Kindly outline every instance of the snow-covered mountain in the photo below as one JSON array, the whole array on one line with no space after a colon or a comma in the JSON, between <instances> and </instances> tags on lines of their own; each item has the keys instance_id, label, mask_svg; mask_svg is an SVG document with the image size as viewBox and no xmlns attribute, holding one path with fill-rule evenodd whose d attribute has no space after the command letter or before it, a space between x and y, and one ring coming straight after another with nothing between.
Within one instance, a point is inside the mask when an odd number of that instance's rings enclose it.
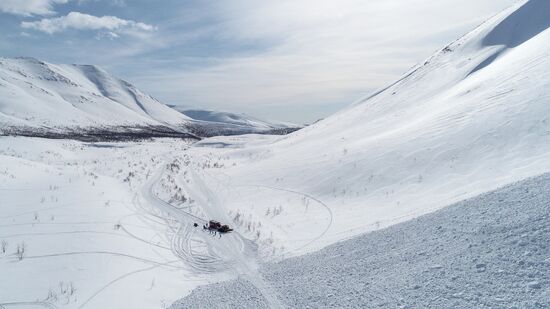
<instances>
[{"instance_id":1,"label":"snow-covered mountain","mask_svg":"<svg viewBox=\"0 0 550 309\"><path fill-rule=\"evenodd\" d=\"M298 127L298 125L288 123L262 120L245 114L237 114L228 112L194 109L182 109L175 106L172 108L174 108L190 118L203 121L235 125L236 126L248 127L262 129L292 128Z\"/></svg>"},{"instance_id":2,"label":"snow-covered mountain","mask_svg":"<svg viewBox=\"0 0 550 309\"><path fill-rule=\"evenodd\" d=\"M140 128L154 128L167 131L186 132L184 128L190 119L168 107L152 97L144 93L129 83L113 76L97 66L89 65L57 65L44 62L31 58L0 58L0 131L4 132L8 131L35 130L59 132L100 129L104 130L126 128L133 130Z\"/></svg>"},{"instance_id":3,"label":"snow-covered mountain","mask_svg":"<svg viewBox=\"0 0 550 309\"><path fill-rule=\"evenodd\" d=\"M228 113L198 110L177 110L178 107L170 108L149 95L144 93L131 84L113 76L99 67L91 65L59 65L43 62L33 58L0 58L0 134L12 134L68 137L83 133L87 135L100 135L177 136L195 135L200 136L229 135L255 133L268 134L284 134L297 130L299 126L281 123L263 121L249 116Z\"/></svg>"},{"instance_id":4,"label":"snow-covered mountain","mask_svg":"<svg viewBox=\"0 0 550 309\"><path fill-rule=\"evenodd\" d=\"M273 227L274 243L286 248L293 247L301 252L367 231L380 228L430 212L455 202L537 174L550 171L550 33L550 1L532 0L521 2L495 16L468 34L442 49L407 73L392 85L336 114L292 134L273 140L218 138L207 140L198 144L232 147L223 155L230 159L229 168L214 177L224 180L231 187L230 179L238 180L239 185L253 185L271 189L246 192L243 187L233 187L240 195L223 197L226 207L239 211L242 216L261 221L266 209L257 206L245 209L240 200L272 201L276 188L305 193L329 205L330 213L319 205L315 220L309 205L308 222L315 222L327 230L319 240L303 248L312 231L298 223L305 220L300 213L285 208Z\"/></svg>"},{"instance_id":5,"label":"snow-covered mountain","mask_svg":"<svg viewBox=\"0 0 550 309\"><path fill-rule=\"evenodd\" d=\"M228 135L247 134L255 133L258 134L286 134L298 129L302 126L288 123L262 120L245 114L239 114L227 112L196 109L188 109L180 106L168 105L193 120L194 128L197 132L202 131L201 136Z\"/></svg>"}]
</instances>

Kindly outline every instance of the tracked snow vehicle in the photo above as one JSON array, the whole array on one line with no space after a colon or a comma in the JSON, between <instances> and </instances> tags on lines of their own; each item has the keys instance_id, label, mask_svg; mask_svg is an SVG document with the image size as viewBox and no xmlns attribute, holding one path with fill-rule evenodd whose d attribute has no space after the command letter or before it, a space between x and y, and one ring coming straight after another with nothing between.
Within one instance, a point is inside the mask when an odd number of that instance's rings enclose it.
<instances>
[{"instance_id":1,"label":"tracked snow vehicle","mask_svg":"<svg viewBox=\"0 0 550 309\"><path fill-rule=\"evenodd\" d=\"M223 225L219 222L214 220L210 220L208 224L208 230L212 231L216 231L220 233L227 233L232 231L234 230L227 225Z\"/></svg>"}]
</instances>

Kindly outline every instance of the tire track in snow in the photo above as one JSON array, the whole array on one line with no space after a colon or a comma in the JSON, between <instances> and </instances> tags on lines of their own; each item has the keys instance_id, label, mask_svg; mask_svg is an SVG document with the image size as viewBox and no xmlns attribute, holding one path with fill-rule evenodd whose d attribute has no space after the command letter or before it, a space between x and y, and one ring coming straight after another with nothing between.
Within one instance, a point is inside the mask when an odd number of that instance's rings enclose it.
<instances>
[{"instance_id":1,"label":"tire track in snow","mask_svg":"<svg viewBox=\"0 0 550 309\"><path fill-rule=\"evenodd\" d=\"M157 247L162 249L171 250L171 248L157 244L139 237L129 231L121 224L120 227L121 230L127 234L127 236L131 238L147 244L153 246Z\"/></svg>"},{"instance_id":2,"label":"tire track in snow","mask_svg":"<svg viewBox=\"0 0 550 309\"><path fill-rule=\"evenodd\" d=\"M112 285L119 281L128 277L135 274L152 270L159 267L166 266L180 261L178 260L174 261L170 261L166 263L145 268L143 268L124 274L112 280L95 292L78 307L78 309L80 309L84 307L102 292Z\"/></svg>"},{"instance_id":3,"label":"tire track in snow","mask_svg":"<svg viewBox=\"0 0 550 309\"><path fill-rule=\"evenodd\" d=\"M329 222L323 231L317 236L310 240L305 244L300 247L291 250L286 252L287 253L295 252L304 248L314 243L323 237L328 231L332 225L334 217L332 211L329 206L319 199L309 194L302 192L294 190L284 188L268 186L264 185L243 185L241 184L231 185L228 180L226 185L225 183L225 187L230 188L231 186L238 187L247 187L264 188L296 194L314 201L321 206L327 210L329 217ZM220 184L221 184L221 181L209 173L206 173ZM273 257L282 257L285 253L282 253ZM225 176L230 179L231 177L223 173L221 173ZM239 196L241 196L239 192L233 189Z\"/></svg>"},{"instance_id":4,"label":"tire track in snow","mask_svg":"<svg viewBox=\"0 0 550 309\"><path fill-rule=\"evenodd\" d=\"M302 249L312 244L322 238L329 230L333 223L333 214L329 206L320 200L306 193L288 189L261 185L238 185L241 186L248 186L262 188L266 188L279 191L287 192L299 195L315 201L326 209L329 215L329 221L327 225L323 231L319 235L312 239L307 243L298 248L293 249L287 252L294 252Z\"/></svg>"},{"instance_id":5,"label":"tire track in snow","mask_svg":"<svg viewBox=\"0 0 550 309\"><path fill-rule=\"evenodd\" d=\"M162 177L164 170L165 162L158 165L160 166L143 188L142 193L143 198L149 203L177 220L178 226L171 238L171 247L174 254L186 262L191 269L201 273L214 273L221 272L229 267L229 263L216 254L212 247L216 245L207 237L201 237L207 247L207 255L194 253L191 245L192 237L196 229L191 227L194 222L198 221L204 223L208 222L207 220L187 212L174 206L158 197L153 191L154 186L159 182Z\"/></svg>"},{"instance_id":6,"label":"tire track in snow","mask_svg":"<svg viewBox=\"0 0 550 309\"><path fill-rule=\"evenodd\" d=\"M225 235L221 241L205 235L201 237L207 247L208 255L200 255L194 254L191 244L192 235L195 229L190 227L195 220L206 223L208 220L187 212L174 206L158 197L153 191L154 186L159 182L163 175L165 162L159 165L159 167L155 173L143 187L142 196L146 201L160 210L176 219L179 225L172 238L172 248L175 255L179 257L197 272L206 273L220 272L231 270L237 275L248 280L260 291L272 308L285 308L277 297L272 287L267 284L258 271L258 264L245 256L246 247L244 238L236 231L231 234ZM206 200L194 195L196 201L203 205L202 209L210 217L226 217L222 207L216 196L204 183L192 167L188 167L193 179L194 186ZM217 252L223 252L225 256L230 256L230 261L219 256Z\"/></svg>"},{"instance_id":7,"label":"tire track in snow","mask_svg":"<svg viewBox=\"0 0 550 309\"><path fill-rule=\"evenodd\" d=\"M108 251L83 251L79 252L71 252L57 253L41 255L28 256L24 256L23 260L32 259L38 259L58 257L66 256L79 255L109 255L119 257L123 257L132 259L146 264L159 265L163 265L164 263L127 254ZM179 269L180 267L174 267Z\"/></svg>"},{"instance_id":8,"label":"tire track in snow","mask_svg":"<svg viewBox=\"0 0 550 309\"><path fill-rule=\"evenodd\" d=\"M51 309L57 309L57 307L53 304L48 302L40 301L37 301L33 302L12 302L0 303L0 309L7 309L10 307L25 306L23 307L30 306L40 306Z\"/></svg>"},{"instance_id":9,"label":"tire track in snow","mask_svg":"<svg viewBox=\"0 0 550 309\"><path fill-rule=\"evenodd\" d=\"M225 236L226 241L219 242L219 245L225 252L230 253L233 259L238 262L233 266L237 276L244 278L253 284L265 298L270 308L284 308L275 291L263 278L261 274L258 270L258 266L255 255L253 259L246 257L245 252L244 238L237 230L232 233ZM203 201L203 205L210 206L205 210L210 216L224 218L229 221L227 214L223 211L223 207L217 197L209 188L197 174L194 168L190 167L189 171L192 178L192 182L208 201ZM239 244L241 248L238 251Z\"/></svg>"}]
</instances>

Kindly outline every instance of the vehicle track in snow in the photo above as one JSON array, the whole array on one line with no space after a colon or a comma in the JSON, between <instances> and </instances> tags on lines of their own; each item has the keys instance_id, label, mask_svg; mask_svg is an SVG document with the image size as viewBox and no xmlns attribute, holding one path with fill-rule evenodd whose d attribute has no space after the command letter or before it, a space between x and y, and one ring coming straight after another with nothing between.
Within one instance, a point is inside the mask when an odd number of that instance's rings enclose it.
<instances>
[{"instance_id":1,"label":"vehicle track in snow","mask_svg":"<svg viewBox=\"0 0 550 309\"><path fill-rule=\"evenodd\" d=\"M261 188L285 192L294 194L312 200L322 207L327 210L329 221L327 225L321 233L315 237L311 239L305 244L297 248L292 249L272 257L277 258L283 257L287 254L301 250L311 245L326 235L326 234L331 227L333 223L334 217L332 211L328 205L319 199L307 193L302 192L294 190L283 188L264 185L255 185L235 184L231 184L228 180L224 185L220 180L209 173L207 173L208 175L220 184L227 188L236 187L246 187ZM231 177L222 172L221 174L229 179ZM240 196L239 192L233 188L232 189L235 193Z\"/></svg>"},{"instance_id":2,"label":"vehicle track in snow","mask_svg":"<svg viewBox=\"0 0 550 309\"><path fill-rule=\"evenodd\" d=\"M152 260L128 254L118 252L106 251L75 251L73 252L69 252L46 254L40 255L24 256L24 260L52 258L68 256L89 255L104 255L125 258L131 259L140 262L147 264L154 265L164 265L165 263ZM180 269L182 267L174 266L167 266L173 268Z\"/></svg>"},{"instance_id":3,"label":"vehicle track in snow","mask_svg":"<svg viewBox=\"0 0 550 309\"><path fill-rule=\"evenodd\" d=\"M237 230L232 233L224 236L224 241L216 242L220 249L229 254L236 263L232 264L232 269L238 277L244 278L253 284L265 298L270 308L284 308L275 291L263 278L258 269L259 268L257 256L257 250L246 250L253 246L252 242L243 237ZM203 209L207 215L225 220L230 223L230 219L221 202L216 195L204 182L195 169L190 168L191 181L195 186L204 200L202 200L202 204L206 206ZM200 198L198 194L194 198Z\"/></svg>"},{"instance_id":4,"label":"vehicle track in snow","mask_svg":"<svg viewBox=\"0 0 550 309\"><path fill-rule=\"evenodd\" d=\"M40 301L32 302L34 301L30 301L28 302L22 302L2 303L0 305L0 309L8 309L14 307L22 307L24 308L30 306L37 306L50 309L57 309L57 308L54 304L47 302Z\"/></svg>"},{"instance_id":5,"label":"vehicle track in snow","mask_svg":"<svg viewBox=\"0 0 550 309\"><path fill-rule=\"evenodd\" d=\"M146 203L153 206L157 209L170 216L166 221L171 230L170 246L174 255L184 261L186 265L193 271L199 273L215 273L222 272L229 267L229 261L222 258L220 254L215 248L210 235L196 233L197 228L193 228L193 223L197 222L206 223L207 220L185 211L159 198L154 192L155 185L159 182L163 175L166 164L162 163L152 177L146 183L143 187L141 194ZM206 252L199 252L194 249L193 242L197 242L197 246L201 244L206 248ZM176 223L169 220L170 218L175 219ZM143 205L143 201L139 201L139 204Z\"/></svg>"},{"instance_id":6,"label":"vehicle track in snow","mask_svg":"<svg viewBox=\"0 0 550 309\"><path fill-rule=\"evenodd\" d=\"M204 213L205 218L201 217L169 203L161 198L155 193L155 189L165 173L167 164L174 157L165 155L163 160L147 180L134 200L134 204L144 216L151 215L155 221L165 222L167 227L166 233L169 240L169 246L175 256L180 259L191 272L198 274L230 273L249 281L260 291L272 308L284 308L273 289L265 282L258 271L257 251L252 241L246 239L237 231L223 235L221 239L203 231L201 227L193 227L193 223L206 224L210 218L215 218L223 222L231 222L216 194L202 181L202 177L191 166L187 166L187 170L191 176L191 182L185 186L197 204L201 206L200 210ZM147 240L138 237L135 239L147 242Z\"/></svg>"},{"instance_id":7,"label":"vehicle track in snow","mask_svg":"<svg viewBox=\"0 0 550 309\"><path fill-rule=\"evenodd\" d=\"M50 309L57 309L57 307L53 304L49 302L43 301L35 301L33 302L12 302L0 303L0 309L8 309L14 307L23 307L34 306L38 306Z\"/></svg>"},{"instance_id":8,"label":"vehicle track in snow","mask_svg":"<svg viewBox=\"0 0 550 309\"><path fill-rule=\"evenodd\" d=\"M305 244L299 247L286 252L286 253L298 251L314 243L326 235L333 223L333 214L329 206L325 204L325 203L309 194L293 190L282 188L268 186L262 185L248 185L253 187L264 188L296 194L314 201L326 209L329 216L329 221L327 225L323 231L317 236L311 239ZM282 254L277 257L283 256L285 254ZM241 186L247 186L246 184Z\"/></svg>"},{"instance_id":9,"label":"vehicle track in snow","mask_svg":"<svg viewBox=\"0 0 550 309\"><path fill-rule=\"evenodd\" d=\"M137 270L126 273L112 280L95 292L82 303L78 308L79 309L83 308L102 292L117 282L122 280L133 275L155 269L156 268L170 265L179 262L179 260L174 260L176 261L170 261L165 263L144 268L137 269Z\"/></svg>"}]
</instances>

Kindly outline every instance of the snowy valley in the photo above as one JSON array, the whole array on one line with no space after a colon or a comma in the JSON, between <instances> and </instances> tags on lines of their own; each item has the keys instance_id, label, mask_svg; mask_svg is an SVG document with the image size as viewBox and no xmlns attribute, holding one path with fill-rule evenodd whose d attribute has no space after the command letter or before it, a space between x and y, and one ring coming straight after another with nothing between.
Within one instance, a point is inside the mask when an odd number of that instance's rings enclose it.
<instances>
[{"instance_id":1,"label":"snowy valley","mask_svg":"<svg viewBox=\"0 0 550 309\"><path fill-rule=\"evenodd\" d=\"M0 58L0 217L0 308L358 308L363 307L550 308L550 227L548 203L550 199L550 2L543 0L520 1L442 49L403 75L397 82L327 118L301 129L291 124L262 121L249 116L199 110L175 110L95 66L55 65L28 58ZM212 219L232 225L233 233L213 235L201 227Z\"/></svg>"}]
</instances>

